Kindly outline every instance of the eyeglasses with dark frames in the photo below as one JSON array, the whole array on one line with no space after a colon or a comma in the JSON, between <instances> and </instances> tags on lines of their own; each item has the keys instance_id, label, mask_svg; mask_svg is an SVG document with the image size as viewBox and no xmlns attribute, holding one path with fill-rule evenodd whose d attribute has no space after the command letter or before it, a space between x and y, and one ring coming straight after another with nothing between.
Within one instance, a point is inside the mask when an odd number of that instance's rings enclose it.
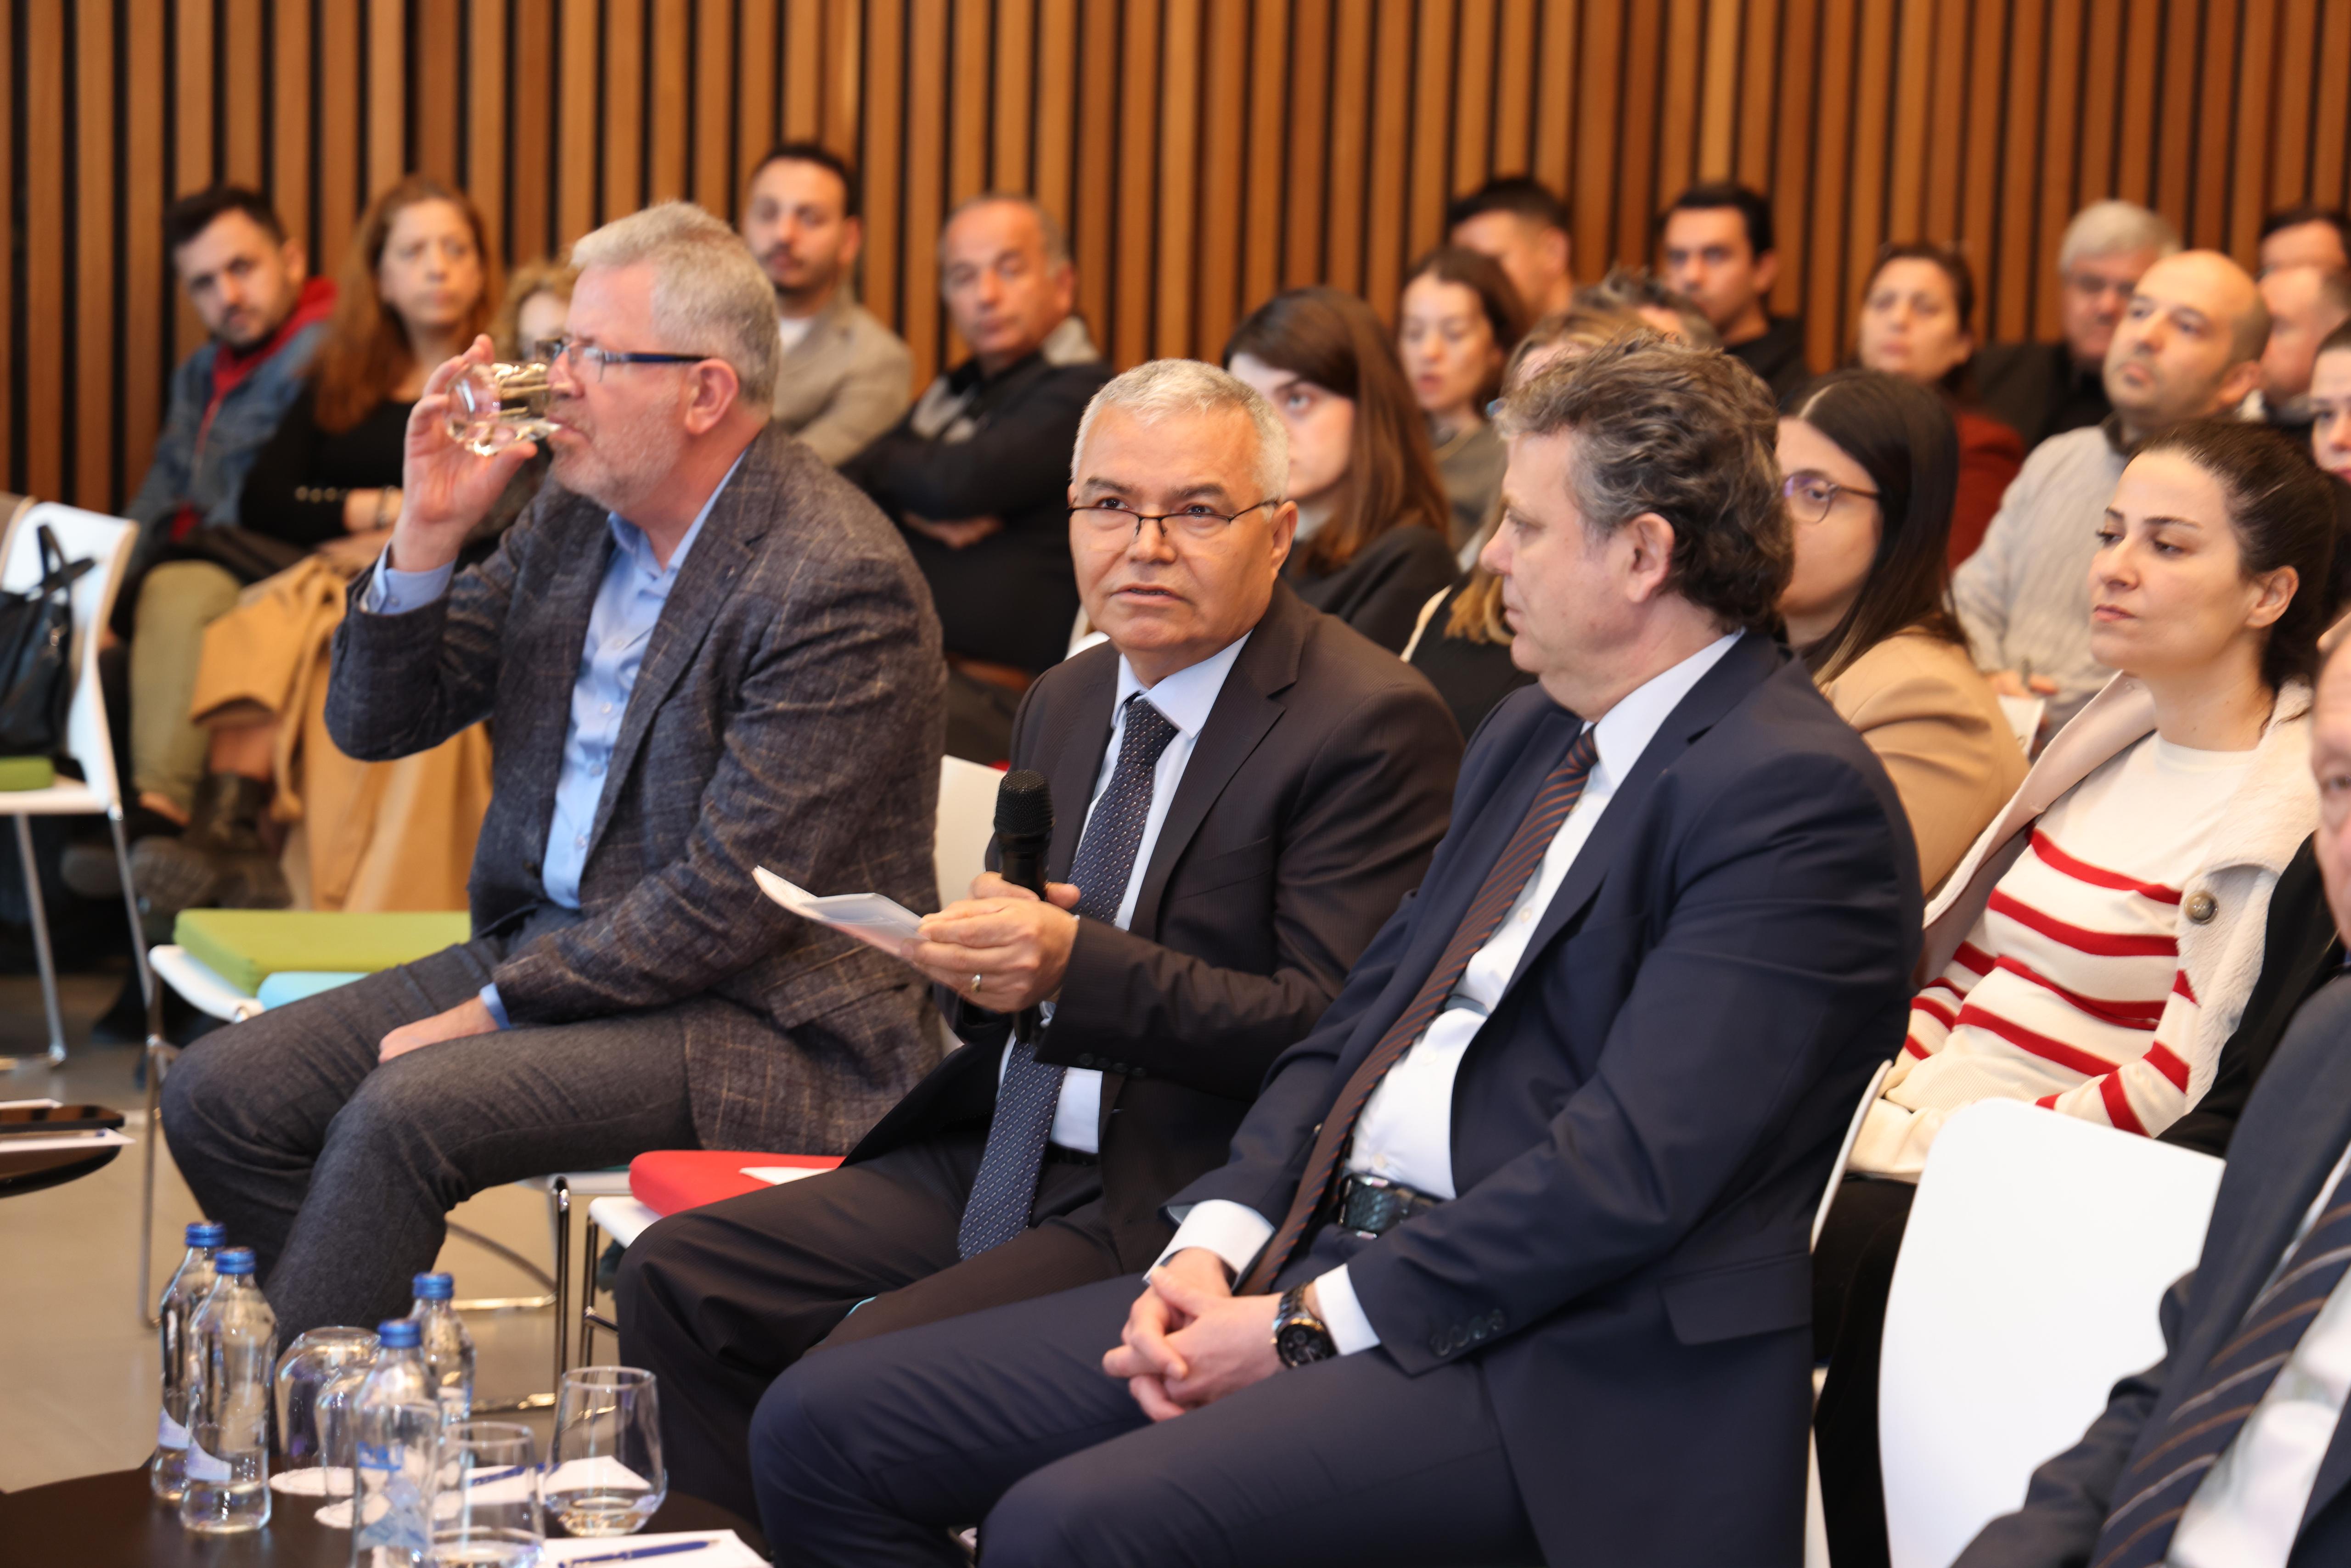
<instances>
[{"instance_id":1,"label":"eyeglasses with dark frames","mask_svg":"<svg viewBox=\"0 0 2351 1568\"><path fill-rule=\"evenodd\" d=\"M1843 485L1813 471L1798 471L1784 477L1781 489L1792 517L1800 521L1816 524L1823 520L1841 496L1851 496L1873 501L1880 498L1878 492Z\"/></svg>"},{"instance_id":2,"label":"eyeglasses with dark frames","mask_svg":"<svg viewBox=\"0 0 2351 1568\"><path fill-rule=\"evenodd\" d=\"M1114 500L1068 509L1071 518L1102 535L1133 527L1132 539L1139 538L1144 522L1156 523L1164 535L1172 534L1197 542L1207 542L1220 536L1234 521L1251 511L1281 505L1281 497L1272 497L1228 515L1196 504L1174 514L1155 515L1143 514Z\"/></svg>"},{"instance_id":3,"label":"eyeglasses with dark frames","mask_svg":"<svg viewBox=\"0 0 2351 1568\"><path fill-rule=\"evenodd\" d=\"M686 353L612 350L595 345L587 345L567 338L541 340L536 347L540 359L551 366L558 359L569 359L574 375L580 375L582 363L594 367L594 379L601 382L611 364L692 364L715 356Z\"/></svg>"}]
</instances>

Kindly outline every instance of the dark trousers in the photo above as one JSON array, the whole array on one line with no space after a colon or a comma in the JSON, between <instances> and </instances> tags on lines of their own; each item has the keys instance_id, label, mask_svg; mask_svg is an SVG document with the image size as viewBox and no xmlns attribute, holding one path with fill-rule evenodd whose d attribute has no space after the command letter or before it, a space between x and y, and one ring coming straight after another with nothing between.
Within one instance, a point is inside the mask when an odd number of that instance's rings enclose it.
<instances>
[{"instance_id":1,"label":"dark trousers","mask_svg":"<svg viewBox=\"0 0 2351 1568\"><path fill-rule=\"evenodd\" d=\"M379 1065L381 1040L396 1027L439 1013L477 993L510 943L528 939L479 939L278 1009L199 1039L171 1069L162 1086L163 1126L172 1155L205 1215L226 1225L231 1244L252 1246L283 1343L312 1327L340 1322L366 1326L408 1312L413 1274L431 1268L444 1239L446 1211L487 1186L556 1172L617 1166L649 1149L695 1147L680 1026L661 1011L486 1034L426 1046Z\"/></svg>"},{"instance_id":2,"label":"dark trousers","mask_svg":"<svg viewBox=\"0 0 2351 1568\"><path fill-rule=\"evenodd\" d=\"M625 1253L615 1291L622 1364L652 1370L659 1379L665 1460L673 1487L748 1517L755 1510L747 1437L754 1410L774 1379L818 1344L835 1345L1105 1279L1120 1272L1109 1229L1101 1214L1099 1166L1054 1157L1042 1167L1030 1230L967 1261L958 1261L956 1235L985 1142L979 1132L927 1139L852 1166L672 1216L647 1229Z\"/></svg>"},{"instance_id":3,"label":"dark trousers","mask_svg":"<svg viewBox=\"0 0 2351 1568\"><path fill-rule=\"evenodd\" d=\"M1827 1374L1813 1420L1822 1490L1823 1519L1832 1560L1838 1568L1886 1568L1889 1556L1878 1441L1878 1390L1881 1347L1890 1282L1917 1186L1910 1182L1849 1176L1842 1183L1813 1254L1815 1356L1827 1363Z\"/></svg>"},{"instance_id":4,"label":"dark trousers","mask_svg":"<svg viewBox=\"0 0 2351 1568\"><path fill-rule=\"evenodd\" d=\"M946 720L945 754L992 767L1004 762L1010 755L1013 724L1022 695L1019 692L970 675L951 666L947 672L946 709Z\"/></svg>"},{"instance_id":5,"label":"dark trousers","mask_svg":"<svg viewBox=\"0 0 2351 1568\"><path fill-rule=\"evenodd\" d=\"M811 1355L773 1384L754 1421L751 1443L761 1520L781 1565L960 1564L966 1561L948 1531L978 1521L988 1568L1196 1564L1437 1564L1533 1563L1541 1560L1477 1364L1461 1359L1409 1378L1379 1349L1284 1372L1201 1409L1154 1425L1102 1367L1143 1282L1133 1275ZM1277 1281L1283 1288L1329 1269L1353 1248L1342 1238L1320 1243Z\"/></svg>"}]
</instances>

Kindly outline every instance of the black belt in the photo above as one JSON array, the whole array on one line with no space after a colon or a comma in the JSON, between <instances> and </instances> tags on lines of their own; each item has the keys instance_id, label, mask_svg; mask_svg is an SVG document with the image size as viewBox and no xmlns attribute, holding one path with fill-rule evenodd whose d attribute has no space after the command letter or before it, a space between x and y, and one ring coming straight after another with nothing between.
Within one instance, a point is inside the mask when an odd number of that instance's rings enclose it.
<instances>
[{"instance_id":1,"label":"black belt","mask_svg":"<svg viewBox=\"0 0 2351 1568\"><path fill-rule=\"evenodd\" d=\"M1340 1178L1335 1190L1332 1224L1364 1236L1377 1236L1447 1201L1384 1178L1346 1174Z\"/></svg>"},{"instance_id":2,"label":"black belt","mask_svg":"<svg viewBox=\"0 0 2351 1568\"><path fill-rule=\"evenodd\" d=\"M1048 1162L1088 1166L1097 1166L1101 1163L1098 1155L1086 1153L1049 1143L1045 1154L1045 1158Z\"/></svg>"}]
</instances>

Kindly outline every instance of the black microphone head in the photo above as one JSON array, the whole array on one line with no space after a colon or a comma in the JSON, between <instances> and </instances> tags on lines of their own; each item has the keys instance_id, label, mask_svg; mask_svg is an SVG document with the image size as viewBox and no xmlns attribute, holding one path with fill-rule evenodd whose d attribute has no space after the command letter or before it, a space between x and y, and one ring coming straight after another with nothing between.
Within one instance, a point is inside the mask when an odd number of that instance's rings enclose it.
<instances>
[{"instance_id":1,"label":"black microphone head","mask_svg":"<svg viewBox=\"0 0 2351 1568\"><path fill-rule=\"evenodd\" d=\"M1008 772L1000 784L995 810L993 828L1000 839L1045 838L1051 834L1054 819L1049 782L1041 773L1028 768Z\"/></svg>"}]
</instances>

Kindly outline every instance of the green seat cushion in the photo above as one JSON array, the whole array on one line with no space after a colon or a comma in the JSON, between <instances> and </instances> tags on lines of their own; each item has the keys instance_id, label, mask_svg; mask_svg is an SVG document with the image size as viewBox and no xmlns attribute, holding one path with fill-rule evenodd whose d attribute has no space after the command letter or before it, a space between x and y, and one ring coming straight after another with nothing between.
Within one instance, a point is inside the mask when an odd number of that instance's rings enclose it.
<instances>
[{"instance_id":1,"label":"green seat cushion","mask_svg":"<svg viewBox=\"0 0 2351 1568\"><path fill-rule=\"evenodd\" d=\"M0 791L13 792L43 789L50 787L56 780L56 771L52 760L43 757L0 757Z\"/></svg>"},{"instance_id":2,"label":"green seat cushion","mask_svg":"<svg viewBox=\"0 0 2351 1568\"><path fill-rule=\"evenodd\" d=\"M174 942L232 986L253 995L268 975L288 971L339 971L369 974L419 958L470 938L470 916L465 912L334 913L191 908L179 914L174 925Z\"/></svg>"}]
</instances>

